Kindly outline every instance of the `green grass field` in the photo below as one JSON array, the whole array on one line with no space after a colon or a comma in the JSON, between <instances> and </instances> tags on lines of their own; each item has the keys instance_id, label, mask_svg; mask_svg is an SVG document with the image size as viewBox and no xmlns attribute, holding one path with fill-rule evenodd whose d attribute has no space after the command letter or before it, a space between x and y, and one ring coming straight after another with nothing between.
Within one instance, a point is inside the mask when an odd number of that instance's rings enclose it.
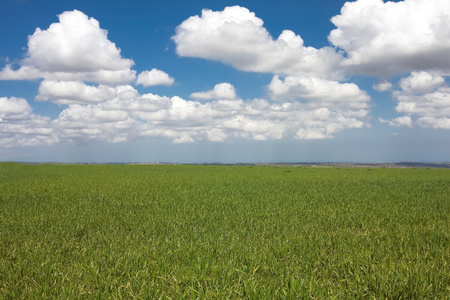
<instances>
[{"instance_id":1,"label":"green grass field","mask_svg":"<svg viewBox=\"0 0 450 300\"><path fill-rule=\"evenodd\" d=\"M329 168L224 166L72 165L26 165L0 162L0 299L88 298L209 299L450 299L450 170L437 169Z\"/></svg>"}]
</instances>

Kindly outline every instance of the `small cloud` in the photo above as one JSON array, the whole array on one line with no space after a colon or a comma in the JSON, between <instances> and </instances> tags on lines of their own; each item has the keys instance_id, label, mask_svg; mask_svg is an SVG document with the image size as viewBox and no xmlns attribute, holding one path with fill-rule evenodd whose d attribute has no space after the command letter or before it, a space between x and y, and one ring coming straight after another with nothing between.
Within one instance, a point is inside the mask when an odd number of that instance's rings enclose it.
<instances>
[{"instance_id":1,"label":"small cloud","mask_svg":"<svg viewBox=\"0 0 450 300\"><path fill-rule=\"evenodd\" d=\"M0 121L4 120L21 119L27 117L31 114L32 110L31 106L28 103L25 99L12 97L13 98L0 97Z\"/></svg>"},{"instance_id":2,"label":"small cloud","mask_svg":"<svg viewBox=\"0 0 450 300\"><path fill-rule=\"evenodd\" d=\"M10 98L0 97L0 147L26 146L45 145L43 144L50 145L60 141L56 135L52 123L49 118L33 114L31 107L25 99L12 97Z\"/></svg>"},{"instance_id":3,"label":"small cloud","mask_svg":"<svg viewBox=\"0 0 450 300\"><path fill-rule=\"evenodd\" d=\"M391 90L393 86L390 82L386 81L382 82L379 83L373 85L373 89L378 91L381 92L385 92Z\"/></svg>"},{"instance_id":4,"label":"small cloud","mask_svg":"<svg viewBox=\"0 0 450 300\"><path fill-rule=\"evenodd\" d=\"M421 94L431 92L440 86L444 85L445 81L444 77L438 75L423 71L419 72L412 72L410 76L406 78L401 79L399 83L403 91L415 94Z\"/></svg>"},{"instance_id":5,"label":"small cloud","mask_svg":"<svg viewBox=\"0 0 450 300\"><path fill-rule=\"evenodd\" d=\"M403 116L401 117L395 118L391 120L385 120L381 118L377 119L382 123L390 125L388 126L397 127L407 127L411 128L413 125L413 123L411 117L407 116Z\"/></svg>"},{"instance_id":6,"label":"small cloud","mask_svg":"<svg viewBox=\"0 0 450 300\"><path fill-rule=\"evenodd\" d=\"M210 91L191 93L190 97L197 100L210 100L215 99L228 100L232 100L236 99L236 92L234 86L229 83L219 83L221 84L216 84L213 90L208 90Z\"/></svg>"},{"instance_id":7,"label":"small cloud","mask_svg":"<svg viewBox=\"0 0 450 300\"><path fill-rule=\"evenodd\" d=\"M440 118L434 117L420 117L417 121L418 124L422 127L426 128L443 129L450 129L450 118L444 117L438 117Z\"/></svg>"},{"instance_id":8,"label":"small cloud","mask_svg":"<svg viewBox=\"0 0 450 300\"><path fill-rule=\"evenodd\" d=\"M421 127L430 128L450 129L450 109L449 105L450 93L450 87L446 84L444 76L438 73L421 71L422 72L412 72L409 77L404 78L399 81L400 90L394 91L392 95L398 102L395 108L396 112L406 115L418 117L415 123Z\"/></svg>"},{"instance_id":9,"label":"small cloud","mask_svg":"<svg viewBox=\"0 0 450 300\"><path fill-rule=\"evenodd\" d=\"M370 98L365 91L360 90L356 84L352 83L342 83L335 81L311 77L303 77L287 76L284 80L280 79L278 75L275 75L268 87L272 99L277 100L289 100L300 99L319 102L350 103L358 103L360 107L365 107L370 100Z\"/></svg>"},{"instance_id":10,"label":"small cloud","mask_svg":"<svg viewBox=\"0 0 450 300\"><path fill-rule=\"evenodd\" d=\"M168 74L163 71L154 68L150 71L144 71L139 74L136 83L137 84L143 85L144 87L162 85L166 86L170 86L175 82L174 78L170 77Z\"/></svg>"},{"instance_id":11,"label":"small cloud","mask_svg":"<svg viewBox=\"0 0 450 300\"><path fill-rule=\"evenodd\" d=\"M85 104L101 102L116 97L116 88L103 85L95 86L91 86L79 81L55 81L45 80L40 83L39 89L39 93L35 100L42 101L50 101L59 104L72 104L76 103L81 104Z\"/></svg>"}]
</instances>

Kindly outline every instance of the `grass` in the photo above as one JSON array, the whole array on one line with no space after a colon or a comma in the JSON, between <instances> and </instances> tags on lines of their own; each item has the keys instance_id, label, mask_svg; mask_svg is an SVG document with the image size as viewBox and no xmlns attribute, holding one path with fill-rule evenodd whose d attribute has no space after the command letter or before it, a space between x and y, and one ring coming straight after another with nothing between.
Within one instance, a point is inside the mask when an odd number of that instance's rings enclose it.
<instances>
[{"instance_id":1,"label":"grass","mask_svg":"<svg viewBox=\"0 0 450 300\"><path fill-rule=\"evenodd\" d=\"M27 165L11 163L0 163L0 299L89 298L220 299L449 299L450 291L450 170L434 169L373 169L303 168L227 166L59 165Z\"/></svg>"}]
</instances>

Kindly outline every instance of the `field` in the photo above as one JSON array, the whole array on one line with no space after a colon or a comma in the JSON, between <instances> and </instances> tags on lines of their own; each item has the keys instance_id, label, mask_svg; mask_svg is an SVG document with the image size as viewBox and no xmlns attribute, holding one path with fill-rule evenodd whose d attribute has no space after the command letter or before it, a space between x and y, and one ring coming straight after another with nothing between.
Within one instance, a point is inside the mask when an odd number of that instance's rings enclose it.
<instances>
[{"instance_id":1,"label":"field","mask_svg":"<svg viewBox=\"0 0 450 300\"><path fill-rule=\"evenodd\" d=\"M437 169L339 168L247 166L127 165L29 165L0 162L0 299L92 298L205 299L450 299L450 170Z\"/></svg>"}]
</instances>

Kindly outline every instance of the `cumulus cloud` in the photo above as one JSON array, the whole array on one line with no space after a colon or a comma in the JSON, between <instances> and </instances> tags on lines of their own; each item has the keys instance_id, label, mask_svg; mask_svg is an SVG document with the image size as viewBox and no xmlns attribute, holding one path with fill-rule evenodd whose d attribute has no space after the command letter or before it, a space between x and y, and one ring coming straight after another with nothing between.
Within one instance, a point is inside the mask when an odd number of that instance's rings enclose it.
<instances>
[{"instance_id":1,"label":"cumulus cloud","mask_svg":"<svg viewBox=\"0 0 450 300\"><path fill-rule=\"evenodd\" d=\"M171 86L174 82L175 80L166 73L163 71L154 68L150 71L144 71L139 74L136 83L137 84L143 85L144 87L160 85Z\"/></svg>"},{"instance_id":2,"label":"cumulus cloud","mask_svg":"<svg viewBox=\"0 0 450 300\"><path fill-rule=\"evenodd\" d=\"M4 147L23 146L30 146L46 144L53 144L59 141L54 131L53 127L49 118L43 117L32 113L32 108L25 99L12 97L11 98L1 97L0 100L0 146Z\"/></svg>"},{"instance_id":3,"label":"cumulus cloud","mask_svg":"<svg viewBox=\"0 0 450 300\"><path fill-rule=\"evenodd\" d=\"M386 76L399 75L413 71L428 71L433 70L446 73L450 72L450 61L447 56L450 51L450 2L446 0L434 0L431 5L429 1L413 0L394 2L385 2L381 0L358 0L353 2L348 2L342 7L340 15L334 17L330 20L337 28L330 33L329 38L330 42L347 53L347 57L343 62L343 66L349 67L353 72L361 74L372 74L378 76Z\"/></svg>"},{"instance_id":4,"label":"cumulus cloud","mask_svg":"<svg viewBox=\"0 0 450 300\"><path fill-rule=\"evenodd\" d=\"M421 126L426 128L441 129L450 129L450 117L437 118L433 117L422 117L417 120L417 123Z\"/></svg>"},{"instance_id":5,"label":"cumulus cloud","mask_svg":"<svg viewBox=\"0 0 450 300\"><path fill-rule=\"evenodd\" d=\"M0 97L0 121L10 120L17 119L23 119L27 117L31 114L32 110L31 106L28 103L25 99L13 97L9 98L4 97Z\"/></svg>"},{"instance_id":6,"label":"cumulus cloud","mask_svg":"<svg viewBox=\"0 0 450 300\"><path fill-rule=\"evenodd\" d=\"M136 72L130 69L134 63L131 59L122 58L120 49L112 42L108 40L106 30L100 28L99 22L93 18L90 18L78 10L64 12L59 17L59 22L51 24L49 28L45 30L38 28L28 39L28 49L26 57L21 63L21 67L17 70L13 69L11 65L7 65L0 73L0 80L25 80L41 78L52 80L59 80L76 81L83 80L103 84L115 85L128 83L134 80Z\"/></svg>"},{"instance_id":7,"label":"cumulus cloud","mask_svg":"<svg viewBox=\"0 0 450 300\"><path fill-rule=\"evenodd\" d=\"M60 137L66 141L86 142L91 141L100 142L98 141L109 142L121 142L131 140L136 134L137 121L129 118L127 112L118 110L105 110L98 104L96 105L72 105L63 111L55 122L58 128Z\"/></svg>"},{"instance_id":8,"label":"cumulus cloud","mask_svg":"<svg viewBox=\"0 0 450 300\"><path fill-rule=\"evenodd\" d=\"M278 75L275 75L268 87L269 90L273 99L278 100L308 100L323 104L328 103L333 103L334 105L338 103L360 103L362 108L367 107L367 103L371 100L366 92L359 89L358 85L351 83L340 83L336 81L327 80L309 77L297 77L289 76L282 80L280 79Z\"/></svg>"},{"instance_id":9,"label":"cumulus cloud","mask_svg":"<svg viewBox=\"0 0 450 300\"><path fill-rule=\"evenodd\" d=\"M101 102L115 97L116 93L116 88L103 85L95 86L91 86L79 81L55 81L45 80L40 83L38 91L38 95L35 99L42 101L50 101L57 104L71 104L78 103L85 104Z\"/></svg>"},{"instance_id":10,"label":"cumulus cloud","mask_svg":"<svg viewBox=\"0 0 450 300\"><path fill-rule=\"evenodd\" d=\"M420 72L412 72L410 76L406 78L400 80L399 84L403 91L404 92L415 94L421 94L433 91L434 90L445 83L445 79L442 76L429 73L429 72L422 71Z\"/></svg>"},{"instance_id":11,"label":"cumulus cloud","mask_svg":"<svg viewBox=\"0 0 450 300\"><path fill-rule=\"evenodd\" d=\"M354 74L369 74L384 78L393 76L410 74L398 82L399 89L392 92L392 96L397 102L396 111L405 115L391 120L378 119L382 122L395 127L412 127L416 124L423 127L450 129L450 91L446 83L446 78L450 73L450 61L447 56L450 51L450 2L446 0L434 0L431 6L429 1L417 0L409 0L394 2L385 2L381 0L358 0L352 2L348 2L342 7L340 15L333 17L331 21L337 28L330 33L329 39L332 44L345 51L347 55L341 65ZM374 90L383 91L393 90L393 85L386 81L373 86Z\"/></svg>"},{"instance_id":12,"label":"cumulus cloud","mask_svg":"<svg viewBox=\"0 0 450 300\"><path fill-rule=\"evenodd\" d=\"M403 126L410 127L415 123L422 127L446 129L450 129L450 87L448 87L443 77L438 75L422 71L423 72L412 72L410 76L403 78L399 81L400 90L394 91L392 95L397 102L396 111L406 116L389 121L381 121L395 127ZM411 117L416 118L415 122Z\"/></svg>"},{"instance_id":13,"label":"cumulus cloud","mask_svg":"<svg viewBox=\"0 0 450 300\"><path fill-rule=\"evenodd\" d=\"M24 60L24 64L31 66L44 71L55 72L94 72L98 70L121 70L129 68L135 63L131 60L122 58L120 52L116 45L107 39L107 31L100 28L98 21L93 18L90 18L80 11L74 10L75 11L65 12L59 15L59 23L54 23L46 30L42 30L37 28L33 35L29 37L28 46L28 57Z\"/></svg>"},{"instance_id":14,"label":"cumulus cloud","mask_svg":"<svg viewBox=\"0 0 450 300\"><path fill-rule=\"evenodd\" d=\"M289 30L283 31L275 40L263 26L263 21L246 8L238 6L227 7L222 11L203 10L201 16L194 16L187 19L178 26L175 34L172 38L176 44L176 50L179 56L196 57L219 61L231 65L237 69L245 71L274 73L288 75L306 75L327 78L338 78L342 75L336 67L342 59L342 55L330 47L325 47L320 49L304 46L304 41L300 36Z\"/></svg>"},{"instance_id":15,"label":"cumulus cloud","mask_svg":"<svg viewBox=\"0 0 450 300\"><path fill-rule=\"evenodd\" d=\"M421 118L446 119L450 118L450 88L444 87L429 93L418 95L412 95L408 93L404 93L403 91L397 91L394 96L398 102L396 107L396 111L408 115L414 115L419 117L419 122L421 122ZM445 126L441 128L450 128ZM425 122L424 125L430 122ZM431 127L436 127L435 125Z\"/></svg>"},{"instance_id":16,"label":"cumulus cloud","mask_svg":"<svg viewBox=\"0 0 450 300\"><path fill-rule=\"evenodd\" d=\"M236 92L234 86L229 83L219 83L221 84L216 84L213 89L208 91L202 92L196 92L191 94L190 97L197 100L205 100L218 99L231 100L236 99Z\"/></svg>"}]
</instances>

